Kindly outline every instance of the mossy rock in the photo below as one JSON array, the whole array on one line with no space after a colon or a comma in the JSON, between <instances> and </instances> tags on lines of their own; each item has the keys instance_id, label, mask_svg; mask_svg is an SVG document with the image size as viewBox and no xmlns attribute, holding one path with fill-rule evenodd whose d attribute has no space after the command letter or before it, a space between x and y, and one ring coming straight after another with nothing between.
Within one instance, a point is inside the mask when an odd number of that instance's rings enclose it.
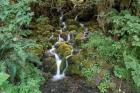
<instances>
[{"instance_id":1,"label":"mossy rock","mask_svg":"<svg viewBox=\"0 0 140 93\"><path fill-rule=\"evenodd\" d=\"M84 34L82 32L77 34L75 39L78 40L82 40L82 38Z\"/></svg>"},{"instance_id":2,"label":"mossy rock","mask_svg":"<svg viewBox=\"0 0 140 93\"><path fill-rule=\"evenodd\" d=\"M68 70L68 74L71 75L77 75L81 77L82 77L82 75L81 68L77 65L76 65L72 64L74 65L69 65Z\"/></svg>"},{"instance_id":3,"label":"mossy rock","mask_svg":"<svg viewBox=\"0 0 140 93\"><path fill-rule=\"evenodd\" d=\"M73 25L78 26L80 24L73 19L68 19L67 22L68 26Z\"/></svg>"},{"instance_id":4,"label":"mossy rock","mask_svg":"<svg viewBox=\"0 0 140 93\"><path fill-rule=\"evenodd\" d=\"M88 30L90 32L94 32L96 30L92 27L89 27Z\"/></svg>"},{"instance_id":5,"label":"mossy rock","mask_svg":"<svg viewBox=\"0 0 140 93\"><path fill-rule=\"evenodd\" d=\"M74 75L75 74L81 77L83 77L82 74L81 70L82 70L81 62L83 59L82 60L83 56L79 53L77 55L73 55L73 56L69 58L69 63L68 72L70 75Z\"/></svg>"},{"instance_id":6,"label":"mossy rock","mask_svg":"<svg viewBox=\"0 0 140 93\"><path fill-rule=\"evenodd\" d=\"M69 25L68 28L69 31L74 30L78 30L78 27L75 25Z\"/></svg>"},{"instance_id":7,"label":"mossy rock","mask_svg":"<svg viewBox=\"0 0 140 93\"><path fill-rule=\"evenodd\" d=\"M48 32L52 32L54 29L54 27L50 25L39 25L41 24L37 25L37 31L36 32L43 35L45 34L46 36Z\"/></svg>"},{"instance_id":8,"label":"mossy rock","mask_svg":"<svg viewBox=\"0 0 140 93\"><path fill-rule=\"evenodd\" d=\"M82 44L83 35L85 35L81 32L82 33L78 33L75 38L75 43L78 47L79 46Z\"/></svg>"},{"instance_id":9,"label":"mossy rock","mask_svg":"<svg viewBox=\"0 0 140 93\"><path fill-rule=\"evenodd\" d=\"M57 39L59 38L55 37L53 38L49 40L48 40L51 45L53 45L59 40Z\"/></svg>"},{"instance_id":10,"label":"mossy rock","mask_svg":"<svg viewBox=\"0 0 140 93\"><path fill-rule=\"evenodd\" d=\"M67 44L68 43L62 42L60 42L58 46L58 50L57 48L58 54L59 52L61 56L64 57L65 57L71 54L72 46Z\"/></svg>"},{"instance_id":11,"label":"mossy rock","mask_svg":"<svg viewBox=\"0 0 140 93\"><path fill-rule=\"evenodd\" d=\"M76 34L77 31L75 30L70 30L69 33L72 34Z\"/></svg>"},{"instance_id":12,"label":"mossy rock","mask_svg":"<svg viewBox=\"0 0 140 93\"><path fill-rule=\"evenodd\" d=\"M75 55L74 55L70 58L70 62L71 60L72 64L76 64L82 61L80 60L84 60L82 59L83 57L83 55L79 53Z\"/></svg>"},{"instance_id":13,"label":"mossy rock","mask_svg":"<svg viewBox=\"0 0 140 93\"><path fill-rule=\"evenodd\" d=\"M55 58L53 57L47 57L49 58L45 58L43 61L43 68L45 72L51 72L51 74L55 74L56 72L56 65Z\"/></svg>"}]
</instances>

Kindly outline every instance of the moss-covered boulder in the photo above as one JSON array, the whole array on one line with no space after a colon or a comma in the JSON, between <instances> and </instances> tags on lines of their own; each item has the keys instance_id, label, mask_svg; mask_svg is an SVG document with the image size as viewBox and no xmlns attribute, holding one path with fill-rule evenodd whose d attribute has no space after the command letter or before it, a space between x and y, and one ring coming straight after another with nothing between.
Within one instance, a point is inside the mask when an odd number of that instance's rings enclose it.
<instances>
[{"instance_id":1,"label":"moss-covered boulder","mask_svg":"<svg viewBox=\"0 0 140 93\"><path fill-rule=\"evenodd\" d=\"M58 46L57 52L62 56L60 57L65 57L71 54L72 46L64 42L60 42Z\"/></svg>"},{"instance_id":2,"label":"moss-covered boulder","mask_svg":"<svg viewBox=\"0 0 140 93\"><path fill-rule=\"evenodd\" d=\"M55 58L53 56L49 56L43 59L43 71L47 73L55 74L56 72L56 65Z\"/></svg>"}]
</instances>

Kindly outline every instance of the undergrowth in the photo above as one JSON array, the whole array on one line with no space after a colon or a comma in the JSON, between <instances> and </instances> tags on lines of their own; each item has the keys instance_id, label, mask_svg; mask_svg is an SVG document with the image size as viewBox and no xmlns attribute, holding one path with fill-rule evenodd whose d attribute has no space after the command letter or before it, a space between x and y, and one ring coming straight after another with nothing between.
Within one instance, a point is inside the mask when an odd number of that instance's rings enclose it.
<instances>
[{"instance_id":1,"label":"undergrowth","mask_svg":"<svg viewBox=\"0 0 140 93\"><path fill-rule=\"evenodd\" d=\"M41 93L41 91L39 90L41 82L43 79L43 78L40 71L34 66L32 62L36 63L37 64L41 64L41 61L40 63L39 58L30 52L26 51L29 48L38 46L36 43L36 41L25 38L25 37L31 33L31 30L27 29L22 29L22 25L29 24L32 18L33 12L30 11L29 3L34 0L19 0L16 2L12 0L1 0L0 3L0 20L1 24L0 31L0 75L0 92L3 93ZM34 59L34 61L30 60L33 59Z\"/></svg>"}]
</instances>

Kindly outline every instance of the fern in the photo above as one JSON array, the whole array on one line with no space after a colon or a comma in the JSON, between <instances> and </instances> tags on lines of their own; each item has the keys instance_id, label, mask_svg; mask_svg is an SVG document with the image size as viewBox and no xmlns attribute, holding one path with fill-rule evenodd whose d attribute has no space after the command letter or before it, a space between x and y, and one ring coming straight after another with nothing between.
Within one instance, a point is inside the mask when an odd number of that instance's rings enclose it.
<instances>
[{"instance_id":1,"label":"fern","mask_svg":"<svg viewBox=\"0 0 140 93\"><path fill-rule=\"evenodd\" d=\"M39 63L39 59L34 55L26 50L31 47L36 47L37 45L35 41L29 39L23 38L23 34L25 36L29 34L29 30L20 29L23 24L29 24L32 18L33 12L31 12L29 5L30 2L34 0L19 0L16 2L11 3L10 0L0 0L0 19L3 23L4 24L1 28L0 26L0 71L9 74L9 80L7 80L3 83L1 87L2 92L11 93L40 93L39 86L42 79L41 72L33 66L34 65L28 62L32 59L34 59L35 62ZM17 86L13 83L16 79L14 78L18 78L18 81L16 81ZM25 89L23 90L22 88L24 87ZM28 87L27 89L25 88Z\"/></svg>"}]
</instances>

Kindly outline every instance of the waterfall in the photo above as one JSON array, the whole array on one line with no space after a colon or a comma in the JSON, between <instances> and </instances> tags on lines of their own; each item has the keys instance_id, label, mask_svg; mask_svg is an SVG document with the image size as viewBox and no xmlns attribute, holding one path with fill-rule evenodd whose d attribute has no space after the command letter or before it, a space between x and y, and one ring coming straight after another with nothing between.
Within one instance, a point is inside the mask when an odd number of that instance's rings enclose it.
<instances>
[{"instance_id":1,"label":"waterfall","mask_svg":"<svg viewBox=\"0 0 140 93\"><path fill-rule=\"evenodd\" d=\"M83 29L84 31L84 38L87 38L88 32L88 28L82 23L78 21L78 15L76 15L75 20L75 22L76 20Z\"/></svg>"},{"instance_id":2,"label":"waterfall","mask_svg":"<svg viewBox=\"0 0 140 93\"><path fill-rule=\"evenodd\" d=\"M60 20L60 24L63 32L64 31L65 31L67 27L64 19L64 15L62 11L61 13Z\"/></svg>"},{"instance_id":3,"label":"waterfall","mask_svg":"<svg viewBox=\"0 0 140 93\"><path fill-rule=\"evenodd\" d=\"M61 42L65 42L63 38L61 36L62 32L65 31L67 26L66 25L65 20L64 22L64 17L63 12L60 17L60 21L62 28L61 26L60 34L58 36L58 40L52 47L49 51L52 55L54 55L56 63L56 73L53 77L52 80L55 81L63 79L65 77L65 73L68 67L68 58L70 58L73 54L73 49L71 50L71 54L65 57L66 61L65 60L66 64L66 65L62 73L61 72L61 66L62 60L58 54L57 55L55 45ZM82 23L77 20L78 16L78 14L75 18L75 19L84 30L84 35L86 38L86 34L88 33L88 28ZM67 33L67 40L65 41L69 41L71 38L70 33ZM53 38L54 37L54 33L51 34L53 35L49 38Z\"/></svg>"},{"instance_id":4,"label":"waterfall","mask_svg":"<svg viewBox=\"0 0 140 93\"><path fill-rule=\"evenodd\" d=\"M69 32L67 36L67 41L70 41L71 38Z\"/></svg>"},{"instance_id":5,"label":"waterfall","mask_svg":"<svg viewBox=\"0 0 140 93\"><path fill-rule=\"evenodd\" d=\"M58 42L63 42L64 41L63 37L62 39L59 33Z\"/></svg>"},{"instance_id":6,"label":"waterfall","mask_svg":"<svg viewBox=\"0 0 140 93\"><path fill-rule=\"evenodd\" d=\"M60 18L60 19L61 28L60 33L58 36L58 40L52 47L49 51L51 54L55 56L56 65L57 69L56 68L56 73L53 77L52 80L55 81L63 79L65 76L65 72L68 66L68 62L67 61L68 57L66 57L66 66L62 74L61 73L61 69L60 71L61 67L62 60L56 52L56 50L55 45L61 42L64 42L64 40L61 36L63 30L64 32L67 27L66 24L64 20L64 16L62 12ZM67 41L71 40L70 39L70 34L68 34L67 37ZM54 37L52 32L52 36L49 38L53 38Z\"/></svg>"},{"instance_id":7,"label":"waterfall","mask_svg":"<svg viewBox=\"0 0 140 93\"><path fill-rule=\"evenodd\" d=\"M57 68L56 73L57 74L53 76L52 80L55 81L63 79L65 77L64 73L62 74L61 75L60 69L62 61L57 53L55 51L56 49L53 45L51 50L50 48L50 53L55 56L56 64Z\"/></svg>"}]
</instances>

